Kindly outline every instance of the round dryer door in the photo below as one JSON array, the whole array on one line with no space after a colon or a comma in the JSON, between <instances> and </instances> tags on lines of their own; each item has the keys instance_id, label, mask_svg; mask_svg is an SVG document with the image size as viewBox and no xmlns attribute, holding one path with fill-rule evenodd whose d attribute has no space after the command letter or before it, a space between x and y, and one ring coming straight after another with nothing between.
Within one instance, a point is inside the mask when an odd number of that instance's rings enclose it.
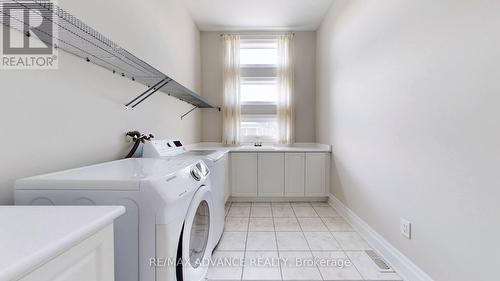
<instances>
[{"instance_id":1,"label":"round dryer door","mask_svg":"<svg viewBox=\"0 0 500 281\"><path fill-rule=\"evenodd\" d=\"M190 206L185 220L182 244L183 272L183 280L196 281L205 280L206 275L209 263L208 262L211 257L213 224L213 209L212 196L209 188L205 186L201 186L195 194Z\"/></svg>"}]
</instances>

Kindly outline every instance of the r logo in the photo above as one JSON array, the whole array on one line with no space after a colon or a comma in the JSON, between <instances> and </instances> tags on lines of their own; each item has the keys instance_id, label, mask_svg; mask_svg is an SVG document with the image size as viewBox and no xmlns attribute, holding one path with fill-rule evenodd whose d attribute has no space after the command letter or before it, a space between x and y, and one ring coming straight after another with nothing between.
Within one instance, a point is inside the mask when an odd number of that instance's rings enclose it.
<instances>
[{"instance_id":1,"label":"r logo","mask_svg":"<svg viewBox=\"0 0 500 281\"><path fill-rule=\"evenodd\" d=\"M2 3L3 13L3 55L49 55L53 53L53 32L54 22L52 10L54 5L49 2L43 4L44 7L34 1L20 1L15 0L11 1L6 1ZM16 27L25 35L21 38L15 39L11 35L12 30L11 27ZM40 40L45 46L40 46Z\"/></svg>"}]
</instances>

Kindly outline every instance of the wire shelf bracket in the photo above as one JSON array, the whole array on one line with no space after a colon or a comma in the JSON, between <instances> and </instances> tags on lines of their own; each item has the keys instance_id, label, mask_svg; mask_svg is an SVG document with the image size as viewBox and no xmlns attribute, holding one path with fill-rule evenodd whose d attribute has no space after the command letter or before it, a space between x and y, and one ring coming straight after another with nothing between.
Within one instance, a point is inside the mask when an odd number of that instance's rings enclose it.
<instances>
[{"instance_id":1,"label":"wire shelf bracket","mask_svg":"<svg viewBox=\"0 0 500 281\"><path fill-rule=\"evenodd\" d=\"M194 107L185 113L181 115L180 119L183 120L184 118L185 117L198 108L196 105L195 107ZM216 107L216 108L220 113L221 109L220 107Z\"/></svg>"},{"instance_id":2,"label":"wire shelf bracket","mask_svg":"<svg viewBox=\"0 0 500 281\"><path fill-rule=\"evenodd\" d=\"M194 107L182 115L181 115L180 119L183 120L184 116L185 117L198 108L196 105L195 107Z\"/></svg>"},{"instance_id":3,"label":"wire shelf bracket","mask_svg":"<svg viewBox=\"0 0 500 281\"><path fill-rule=\"evenodd\" d=\"M173 80L169 78L164 78L166 79L163 79L152 87L149 88L144 92L125 105L126 109L128 109L132 110L138 105L150 97L159 90L168 84L168 83Z\"/></svg>"}]
</instances>

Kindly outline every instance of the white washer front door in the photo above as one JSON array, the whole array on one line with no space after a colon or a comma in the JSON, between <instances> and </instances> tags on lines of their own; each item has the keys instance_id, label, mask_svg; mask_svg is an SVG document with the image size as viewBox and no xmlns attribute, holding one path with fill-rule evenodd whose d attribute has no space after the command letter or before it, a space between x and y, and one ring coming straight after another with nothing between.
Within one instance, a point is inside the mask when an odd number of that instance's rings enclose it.
<instances>
[{"instance_id":1,"label":"white washer front door","mask_svg":"<svg viewBox=\"0 0 500 281\"><path fill-rule=\"evenodd\" d=\"M183 274L184 281L196 281L205 280L211 254L213 235L212 231L213 221L213 205L211 191L207 186L201 186L195 194L188 210L185 221L182 242Z\"/></svg>"}]
</instances>

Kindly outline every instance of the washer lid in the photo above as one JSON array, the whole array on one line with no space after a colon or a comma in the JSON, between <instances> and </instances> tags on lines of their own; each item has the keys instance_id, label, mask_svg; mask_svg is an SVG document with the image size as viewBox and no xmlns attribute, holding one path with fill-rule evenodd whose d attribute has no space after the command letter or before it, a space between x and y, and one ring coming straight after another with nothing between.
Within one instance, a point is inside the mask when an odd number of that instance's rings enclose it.
<instances>
[{"instance_id":1,"label":"washer lid","mask_svg":"<svg viewBox=\"0 0 500 281\"><path fill-rule=\"evenodd\" d=\"M148 158L134 158L115 161L68 170L37 176L17 180L14 187L18 190L23 189L107 189L130 190L139 189L142 181L154 178L169 176L195 163L197 161L184 159L178 161Z\"/></svg>"}]
</instances>

